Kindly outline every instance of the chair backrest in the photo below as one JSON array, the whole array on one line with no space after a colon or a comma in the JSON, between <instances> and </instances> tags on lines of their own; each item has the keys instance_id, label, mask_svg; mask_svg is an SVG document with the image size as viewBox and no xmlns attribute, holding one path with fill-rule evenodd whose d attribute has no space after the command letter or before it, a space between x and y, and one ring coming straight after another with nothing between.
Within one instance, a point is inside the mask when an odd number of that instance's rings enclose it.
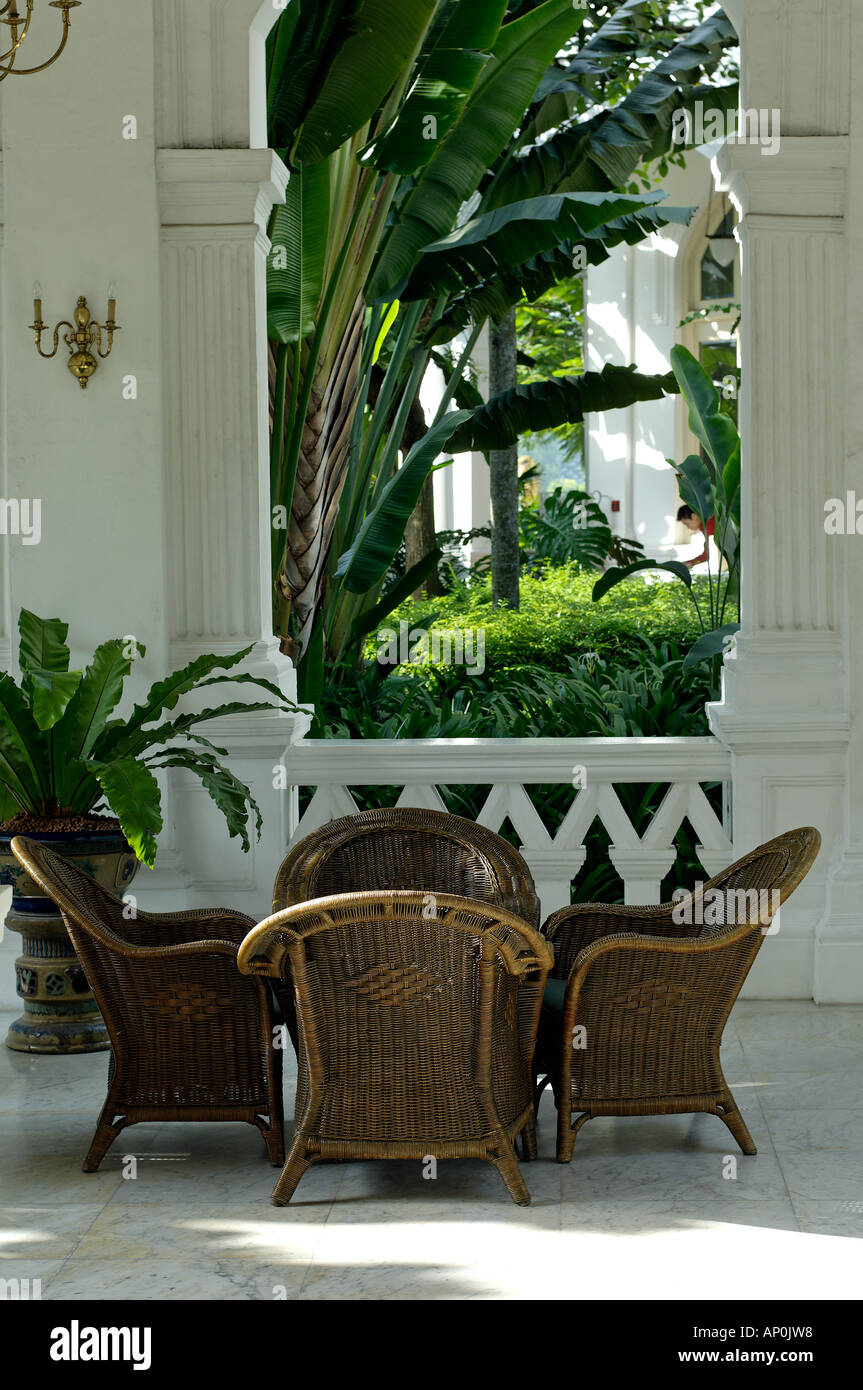
<instances>
[{"instance_id":1,"label":"chair backrest","mask_svg":"<svg viewBox=\"0 0 863 1390\"><path fill-rule=\"evenodd\" d=\"M447 893L501 907L537 927L539 922L540 907L531 874L521 855L501 837L467 819L439 811L405 808L365 812L337 819L304 838L287 854L276 879L273 902L274 913L294 904L333 894L367 891L410 889L426 893Z\"/></svg>"},{"instance_id":2,"label":"chair backrest","mask_svg":"<svg viewBox=\"0 0 863 1390\"><path fill-rule=\"evenodd\" d=\"M505 1125L524 1112L531 1102L530 1061L551 952L544 939L521 919L501 909L446 894L437 895L433 913L418 892L369 892L328 897L278 912L250 932L239 951L238 965L250 974L290 974L295 986L300 1040L296 1121L325 1135L329 1141L415 1142L422 1136L463 1140L488 1131L498 1119ZM490 1096L496 1115L484 1111Z\"/></svg>"},{"instance_id":3,"label":"chair backrest","mask_svg":"<svg viewBox=\"0 0 863 1390\"><path fill-rule=\"evenodd\" d=\"M821 836L814 827L803 827L785 833L760 845L736 861L678 904L675 918L692 926L691 935L706 937L728 926L747 924L758 928L762 936L781 906L808 873L820 849Z\"/></svg>"}]
</instances>

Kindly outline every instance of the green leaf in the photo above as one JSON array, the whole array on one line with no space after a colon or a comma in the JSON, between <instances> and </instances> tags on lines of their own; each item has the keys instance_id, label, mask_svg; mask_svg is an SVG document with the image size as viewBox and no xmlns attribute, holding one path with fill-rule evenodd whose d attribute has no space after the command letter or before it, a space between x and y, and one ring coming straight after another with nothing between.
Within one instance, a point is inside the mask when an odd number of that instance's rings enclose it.
<instances>
[{"instance_id":1,"label":"green leaf","mask_svg":"<svg viewBox=\"0 0 863 1390\"><path fill-rule=\"evenodd\" d=\"M373 348L372 359L372 366L376 365L379 359L381 351L391 328L398 316L400 308L400 302L397 298L388 307Z\"/></svg>"},{"instance_id":2,"label":"green leaf","mask_svg":"<svg viewBox=\"0 0 863 1390\"><path fill-rule=\"evenodd\" d=\"M423 437L410 451L402 466L382 491L378 503L366 518L352 547L339 558L335 576L343 579L347 590L356 593L365 593L383 578L402 541L407 520L415 508L423 485L434 463L455 431L470 419L469 412L453 412L446 416Z\"/></svg>"},{"instance_id":3,"label":"green leaf","mask_svg":"<svg viewBox=\"0 0 863 1390\"><path fill-rule=\"evenodd\" d=\"M740 623L734 622L722 627L703 634L693 645L683 661L683 670L689 669L700 661L713 657L724 652L726 639L740 630Z\"/></svg>"},{"instance_id":4,"label":"green leaf","mask_svg":"<svg viewBox=\"0 0 863 1390\"><path fill-rule=\"evenodd\" d=\"M659 158L674 149L673 116L678 109L693 112L699 99L712 109L736 110L739 99L737 83L717 86L690 85L700 71L704 77L716 69L727 49L738 42L732 24L719 9L671 49L621 102L579 122L560 126L561 106L537 109L525 128L524 151L510 163L487 197L487 206L497 206L542 193L623 187L643 162ZM566 75L550 73L539 92L542 97L555 87L566 87ZM600 93L584 102L585 107L597 105L602 98ZM537 138L550 129L558 132L536 144ZM681 74L688 79L685 85L679 81ZM577 83L581 75L577 70L573 76Z\"/></svg>"},{"instance_id":5,"label":"green leaf","mask_svg":"<svg viewBox=\"0 0 863 1390\"><path fill-rule=\"evenodd\" d=\"M453 451L504 449L512 446L523 434L552 428L563 423L578 423L589 413L625 407L642 400L658 400L677 389L674 375L646 376L637 373L634 366L624 367L607 364L600 373L587 372L579 376L557 378L515 388L496 397L472 413L466 423L457 429L449 443Z\"/></svg>"},{"instance_id":6,"label":"green leaf","mask_svg":"<svg viewBox=\"0 0 863 1390\"><path fill-rule=\"evenodd\" d=\"M692 585L692 578L689 568L681 562L673 561L662 563L645 558L625 567L612 567L604 573L594 586L592 593L593 602L596 602L617 585L637 573L648 570L659 570L671 573L683 581L689 589Z\"/></svg>"},{"instance_id":7,"label":"green leaf","mask_svg":"<svg viewBox=\"0 0 863 1390\"><path fill-rule=\"evenodd\" d=\"M468 283L462 292L453 296L439 317L433 320L426 334L426 342L433 344L448 342L471 323L484 322L489 316L499 322L510 308L524 301L534 304L550 289L573 277L576 248L588 267L598 266L608 260L612 248L620 243L635 244L651 233L673 222L686 224L690 219L692 210L660 205L615 220L576 241L564 241L520 264L502 262L497 273Z\"/></svg>"},{"instance_id":8,"label":"green leaf","mask_svg":"<svg viewBox=\"0 0 863 1390\"><path fill-rule=\"evenodd\" d=\"M62 717L81 684L83 673L79 671L71 672L60 672L33 668L27 672L27 678L31 707L37 724L41 730L46 731L54 727Z\"/></svg>"},{"instance_id":9,"label":"green leaf","mask_svg":"<svg viewBox=\"0 0 863 1390\"><path fill-rule=\"evenodd\" d=\"M267 265L268 337L283 344L296 343L314 331L323 285L331 217L330 164L326 162L297 170L290 176L285 203L276 210L271 240L272 246Z\"/></svg>"},{"instance_id":10,"label":"green leaf","mask_svg":"<svg viewBox=\"0 0 863 1390\"><path fill-rule=\"evenodd\" d=\"M490 166L508 144L547 67L560 46L577 31L580 21L568 0L550 0L502 28L494 48L494 59L485 66L458 118L436 148L432 158L400 206L370 284L367 296L371 302L390 300L400 294L422 248L448 232L456 223L461 205L476 191Z\"/></svg>"},{"instance_id":11,"label":"green leaf","mask_svg":"<svg viewBox=\"0 0 863 1390\"><path fill-rule=\"evenodd\" d=\"M319 65L310 91L314 95L296 133L285 128L285 107L278 110L277 131L292 143L292 162L306 164L322 160L360 130L376 112L392 88L412 62L436 10L436 0L361 0L342 9L337 26L331 29L328 49L318 49ZM315 6L302 5L302 23L319 24ZM335 6L325 5L327 21Z\"/></svg>"},{"instance_id":12,"label":"green leaf","mask_svg":"<svg viewBox=\"0 0 863 1390\"><path fill-rule=\"evenodd\" d=\"M459 292L465 285L498 277L509 268L524 264L543 252L591 235L600 227L662 201L666 195L660 190L640 197L603 193L574 193L544 196L505 206L474 218L465 225L424 248L402 294L405 300L432 298L442 293ZM688 221L690 214L681 209L679 220Z\"/></svg>"},{"instance_id":13,"label":"green leaf","mask_svg":"<svg viewBox=\"0 0 863 1390\"><path fill-rule=\"evenodd\" d=\"M127 737L114 741L112 745L112 757L139 756L143 751L160 744L167 744L176 737L192 737L189 730L204 722L234 714L270 710L274 707L270 703L258 702L250 704L237 701L222 706L184 714L177 718L149 728L140 728L129 733ZM227 754L227 750L216 749L215 751Z\"/></svg>"},{"instance_id":14,"label":"green leaf","mask_svg":"<svg viewBox=\"0 0 863 1390\"><path fill-rule=\"evenodd\" d=\"M678 477L680 494L683 500L703 523L708 522L715 514L716 509L714 491L709 471L702 458L697 455L689 455L680 466L675 468Z\"/></svg>"},{"instance_id":15,"label":"green leaf","mask_svg":"<svg viewBox=\"0 0 863 1390\"><path fill-rule=\"evenodd\" d=\"M407 99L388 131L374 140L360 156L360 160L378 169L403 174L414 174L430 162L438 143L453 126L489 57L489 53L497 38L507 6L505 0L458 0L448 21L443 27L420 67Z\"/></svg>"},{"instance_id":16,"label":"green leaf","mask_svg":"<svg viewBox=\"0 0 863 1390\"><path fill-rule=\"evenodd\" d=\"M721 402L713 381L701 365L685 347L677 345L670 352L671 366L690 411L690 427L705 448L710 448L704 424L706 419L719 413Z\"/></svg>"},{"instance_id":17,"label":"green leaf","mask_svg":"<svg viewBox=\"0 0 863 1390\"><path fill-rule=\"evenodd\" d=\"M149 765L164 768L182 768L198 776L206 790L225 818L231 838L240 837L245 852L249 852L251 846L248 830L248 822L250 811L255 813L257 835L259 840L262 826L261 812L248 787L217 761L195 751L180 749L157 755L159 761Z\"/></svg>"},{"instance_id":18,"label":"green leaf","mask_svg":"<svg viewBox=\"0 0 863 1390\"><path fill-rule=\"evenodd\" d=\"M9 674L1 674L0 679L0 781L15 800L17 808L38 812L43 808L47 793L42 779L48 768L49 751L47 739L38 726L21 690Z\"/></svg>"},{"instance_id":19,"label":"green leaf","mask_svg":"<svg viewBox=\"0 0 863 1390\"><path fill-rule=\"evenodd\" d=\"M28 610L22 608L19 615L19 664L23 675L35 669L59 673L69 671L70 653L67 643L68 625L58 619L41 619Z\"/></svg>"},{"instance_id":20,"label":"green leaf","mask_svg":"<svg viewBox=\"0 0 863 1390\"><path fill-rule=\"evenodd\" d=\"M611 548L612 533L605 514L590 494L576 489L565 492L559 486L537 507L523 509L520 515L522 539L537 559L547 559L558 565L573 559L586 568L601 568Z\"/></svg>"},{"instance_id":21,"label":"green leaf","mask_svg":"<svg viewBox=\"0 0 863 1390\"><path fill-rule=\"evenodd\" d=\"M428 555L410 567L406 573L382 598L374 607L358 617L353 623L347 645L349 646L363 638L377 627L381 622L416 590L436 568L443 556L443 551L436 546Z\"/></svg>"},{"instance_id":22,"label":"green leaf","mask_svg":"<svg viewBox=\"0 0 863 1390\"><path fill-rule=\"evenodd\" d=\"M135 706L128 720L111 729L107 738L99 748L99 756L103 758L113 753L119 743L131 733L156 719L165 710L174 708L182 696L203 685L211 683L204 680L212 671L219 670L227 671L238 664L254 650L251 646L230 655L201 655L187 665L152 686L143 703ZM229 677L218 677L217 683Z\"/></svg>"},{"instance_id":23,"label":"green leaf","mask_svg":"<svg viewBox=\"0 0 863 1390\"><path fill-rule=\"evenodd\" d=\"M161 798L158 784L153 774L145 764L129 758L106 763L90 761L87 766L99 783L112 811L119 821L122 831L139 860L150 868L154 867L156 852L156 837L162 828Z\"/></svg>"},{"instance_id":24,"label":"green leaf","mask_svg":"<svg viewBox=\"0 0 863 1390\"><path fill-rule=\"evenodd\" d=\"M66 805L68 785L67 766L74 759L87 759L107 726L109 717L121 698L125 680L131 669L132 659L125 655L127 647L123 639L112 639L98 647L62 717L53 732L54 763L58 782L58 801ZM137 649L142 655L145 649L139 645Z\"/></svg>"}]
</instances>

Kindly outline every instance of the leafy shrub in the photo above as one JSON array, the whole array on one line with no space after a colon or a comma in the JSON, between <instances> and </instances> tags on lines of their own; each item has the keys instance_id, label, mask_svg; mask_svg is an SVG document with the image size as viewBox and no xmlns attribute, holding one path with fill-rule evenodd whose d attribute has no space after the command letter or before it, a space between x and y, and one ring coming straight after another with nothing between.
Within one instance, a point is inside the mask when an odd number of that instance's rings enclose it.
<instances>
[{"instance_id":1,"label":"leafy shrub","mask_svg":"<svg viewBox=\"0 0 863 1390\"><path fill-rule=\"evenodd\" d=\"M586 653L596 653L607 663L638 671L652 645L668 642L686 652L701 634L692 603L682 586L663 582L648 584L638 578L621 584L599 604L591 602L595 573L581 571L575 563L548 568L542 575L522 574L520 610L492 609L490 581L461 587L442 597L405 603L387 618L387 626L398 629L400 621L407 621L411 629L484 629L486 674L534 664L563 673L569 670L569 658L579 659ZM372 659L378 649L373 639L366 644L366 656ZM708 580L698 577L692 581L697 596Z\"/></svg>"}]
</instances>

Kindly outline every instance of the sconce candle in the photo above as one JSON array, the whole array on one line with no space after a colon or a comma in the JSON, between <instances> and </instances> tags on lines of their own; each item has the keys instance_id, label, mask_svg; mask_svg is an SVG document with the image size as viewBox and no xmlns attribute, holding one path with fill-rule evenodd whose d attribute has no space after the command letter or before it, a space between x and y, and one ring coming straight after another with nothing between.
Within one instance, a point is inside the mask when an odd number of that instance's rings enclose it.
<instances>
[{"instance_id":1,"label":"sconce candle","mask_svg":"<svg viewBox=\"0 0 863 1390\"><path fill-rule=\"evenodd\" d=\"M121 331L115 321L116 307L116 298L110 299L108 320L104 326L93 321L84 296L79 297L74 316L74 322L60 321L53 330L53 350L45 351L42 347L42 334L45 328L42 318L41 290L38 284L34 287L34 323L29 326L35 331L37 350L43 358L50 359L57 355L61 330L68 329L62 337L70 353L68 368L83 389L87 389L89 380L99 367L93 348L104 361L112 352L114 333ZM103 350L103 330L106 336Z\"/></svg>"}]
</instances>

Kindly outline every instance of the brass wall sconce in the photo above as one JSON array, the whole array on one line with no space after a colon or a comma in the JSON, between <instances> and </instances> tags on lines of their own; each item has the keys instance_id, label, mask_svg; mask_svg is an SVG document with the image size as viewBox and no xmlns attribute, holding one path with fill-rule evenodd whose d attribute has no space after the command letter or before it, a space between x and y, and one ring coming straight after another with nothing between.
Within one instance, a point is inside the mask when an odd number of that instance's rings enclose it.
<instances>
[{"instance_id":1,"label":"brass wall sconce","mask_svg":"<svg viewBox=\"0 0 863 1390\"><path fill-rule=\"evenodd\" d=\"M89 380L99 366L94 350L103 361L111 354L115 332L121 331L115 321L116 309L116 288L112 285L109 289L108 319L104 325L93 321L84 296L79 297L73 323L61 320L53 330L53 351L44 351L41 340L46 327L42 319L42 288L37 284L34 288L34 323L29 326L35 331L37 350L43 358L50 359L57 355L61 330L68 329L62 337L71 354L67 366L83 389L87 388ZM103 351L103 330L106 336Z\"/></svg>"}]
</instances>

